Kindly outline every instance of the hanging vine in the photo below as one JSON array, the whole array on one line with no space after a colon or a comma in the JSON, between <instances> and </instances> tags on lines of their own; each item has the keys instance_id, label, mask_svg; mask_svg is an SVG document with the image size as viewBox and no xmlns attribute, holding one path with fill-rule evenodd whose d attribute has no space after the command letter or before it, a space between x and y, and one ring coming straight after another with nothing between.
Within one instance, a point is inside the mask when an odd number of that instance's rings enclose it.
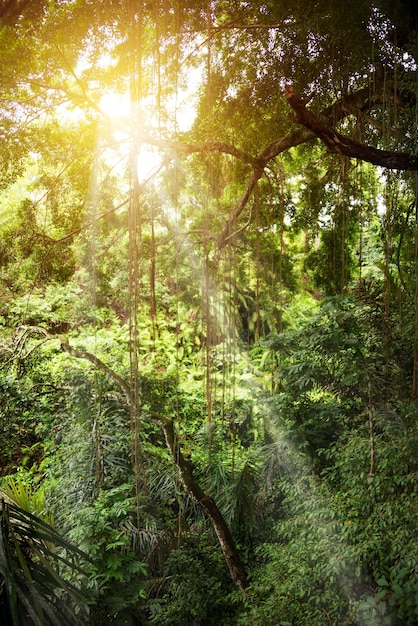
<instances>
[{"instance_id":1,"label":"hanging vine","mask_svg":"<svg viewBox=\"0 0 418 626\"><path fill-rule=\"evenodd\" d=\"M418 400L418 176L415 176L415 200L414 204L415 212L415 230L414 234L415 242L414 240L415 248L415 281L414 304L415 319L414 332L413 366L413 372L412 391L411 395L413 400Z\"/></svg>"},{"instance_id":2,"label":"hanging vine","mask_svg":"<svg viewBox=\"0 0 418 626\"><path fill-rule=\"evenodd\" d=\"M130 191L128 209L129 247L129 275L128 296L129 304L130 388L133 400L130 404L130 413L132 448L132 461L135 477L136 493L137 527L140 528L140 497L145 484L141 457L140 436L140 407L141 401L138 350L139 346L138 316L140 300L141 260L141 213L140 190L137 167L137 161L140 147L139 140L140 106L142 95L142 34L143 22L142 1L138 3L132 0L130 7L130 58L131 66L130 89L131 122L130 135Z\"/></svg>"}]
</instances>

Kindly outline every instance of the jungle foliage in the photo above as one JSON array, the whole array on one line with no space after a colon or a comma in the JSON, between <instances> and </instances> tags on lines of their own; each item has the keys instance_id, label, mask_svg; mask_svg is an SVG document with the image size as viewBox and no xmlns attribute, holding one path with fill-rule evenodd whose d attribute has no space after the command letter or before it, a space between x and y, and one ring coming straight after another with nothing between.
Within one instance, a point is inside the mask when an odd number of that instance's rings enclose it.
<instances>
[{"instance_id":1,"label":"jungle foliage","mask_svg":"<svg viewBox=\"0 0 418 626\"><path fill-rule=\"evenodd\" d=\"M418 620L418 546L417 542L418 414L417 4L390 0L331 2L208 0L76 0L5 0L0 6L0 620L15 626L42 626L50 624L206 626L414 626Z\"/></svg>"}]
</instances>

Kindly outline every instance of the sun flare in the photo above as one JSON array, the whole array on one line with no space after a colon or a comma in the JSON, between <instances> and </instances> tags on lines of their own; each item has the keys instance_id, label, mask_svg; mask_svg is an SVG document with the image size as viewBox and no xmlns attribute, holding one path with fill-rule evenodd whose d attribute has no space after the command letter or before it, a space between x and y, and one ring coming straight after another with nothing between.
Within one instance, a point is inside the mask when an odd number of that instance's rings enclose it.
<instances>
[{"instance_id":1,"label":"sun flare","mask_svg":"<svg viewBox=\"0 0 418 626\"><path fill-rule=\"evenodd\" d=\"M125 117L129 115L131 106L130 102L130 98L128 93L123 94L115 92L107 92L100 97L99 108L106 116L112 120L116 120Z\"/></svg>"},{"instance_id":2,"label":"sun flare","mask_svg":"<svg viewBox=\"0 0 418 626\"><path fill-rule=\"evenodd\" d=\"M129 151L129 146L128 139L130 134L129 125L129 120L132 113L132 108L129 93L106 92L100 99L99 108L109 120L112 126L113 136L117 139L126 138L122 142L126 148L126 156ZM142 183L152 178L159 171L162 161L162 156L157 147L148 145L143 141L138 148L138 153L136 158L137 166L137 174L139 182ZM136 124L141 125L140 120Z\"/></svg>"},{"instance_id":3,"label":"sun flare","mask_svg":"<svg viewBox=\"0 0 418 626\"><path fill-rule=\"evenodd\" d=\"M154 145L149 145L144 138L147 133L157 139L159 122L158 118L159 114L154 105L154 98L151 96L143 99L141 103L140 112L133 107L129 92L122 93L115 91L106 91L99 100L99 107L110 123L112 135L126 145L128 150L128 143L131 132L130 127L136 127L136 132L143 138L138 149L137 160L137 174L139 182L143 183L153 178L160 170L164 158L159 148ZM174 132L189 130L196 116L196 102L198 87L202 79L201 69L189 70L186 87L177 90L176 95L166 99L164 108Z\"/></svg>"}]
</instances>

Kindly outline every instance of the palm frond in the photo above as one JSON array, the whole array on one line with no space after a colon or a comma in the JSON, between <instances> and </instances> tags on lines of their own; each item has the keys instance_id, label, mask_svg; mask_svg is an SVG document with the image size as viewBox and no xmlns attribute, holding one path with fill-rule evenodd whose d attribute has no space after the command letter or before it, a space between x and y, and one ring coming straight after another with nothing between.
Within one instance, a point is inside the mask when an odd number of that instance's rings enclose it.
<instances>
[{"instance_id":1,"label":"palm frond","mask_svg":"<svg viewBox=\"0 0 418 626\"><path fill-rule=\"evenodd\" d=\"M25 511L33 514L47 522L50 526L54 525L53 515L45 509L45 495L42 488L34 489L31 483L20 474L11 474L3 477L0 487L0 496L15 504Z\"/></svg>"},{"instance_id":2,"label":"palm frond","mask_svg":"<svg viewBox=\"0 0 418 626\"><path fill-rule=\"evenodd\" d=\"M71 580L84 573L82 564L90 560L83 552L68 542L53 528L43 520L14 504L1 500L0 507L0 615L3 619L1 623L9 623L15 626L53 626L57 625L70 626L85 623L88 599Z\"/></svg>"}]
</instances>

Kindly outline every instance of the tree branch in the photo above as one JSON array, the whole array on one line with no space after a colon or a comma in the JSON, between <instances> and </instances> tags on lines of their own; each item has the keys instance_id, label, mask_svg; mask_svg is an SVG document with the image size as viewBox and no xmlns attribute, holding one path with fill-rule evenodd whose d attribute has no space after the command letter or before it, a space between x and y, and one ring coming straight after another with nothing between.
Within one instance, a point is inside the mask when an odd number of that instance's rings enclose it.
<instances>
[{"instance_id":1,"label":"tree branch","mask_svg":"<svg viewBox=\"0 0 418 626\"><path fill-rule=\"evenodd\" d=\"M303 126L321 139L331 153L340 154L347 157L359 159L388 169L393 169L405 171L418 171L418 160L409 154L383 150L359 143L348 138L335 131L333 127L314 114L306 108L306 102L297 95L291 85L287 85L285 91L285 97L295 113L295 121Z\"/></svg>"},{"instance_id":2,"label":"tree branch","mask_svg":"<svg viewBox=\"0 0 418 626\"><path fill-rule=\"evenodd\" d=\"M233 208L229 217L219 234L213 236L217 241L218 250L222 249L235 238L235 236L245 228L235 229L236 221L246 206L258 182L262 177L269 162L284 152L290 149L317 137L317 133L308 128L304 128L277 139L268 144L256 158L248 153L227 142L211 141L192 143L186 143L179 141L159 139L145 133L141 134L140 140L145 144L155 146L168 152L167 161L178 155L188 155L196 153L208 153L217 152L233 156L250 165L252 169L244 191L236 204ZM321 112L321 117L327 120L328 124L339 121L349 114L357 113L370 109L373 105L382 101L382 95L379 91L383 84L377 83L375 87L375 95L370 95L370 89L366 87L352 94L348 94ZM57 243L65 240L77 234L99 220L116 211L128 202L125 201L75 230L52 242ZM145 186L156 173L152 173L147 180L142 183L141 187ZM389 84L386 79L385 88Z\"/></svg>"},{"instance_id":3,"label":"tree branch","mask_svg":"<svg viewBox=\"0 0 418 626\"><path fill-rule=\"evenodd\" d=\"M317 134L311 129L306 127L275 140L266 146L259 156L253 159L253 169L248 180L245 190L232 211L230 216L219 234L217 238L218 249L221 249L234 238L235 234L234 224L244 209L254 189L261 178L268 163L282 153L290 149L315 138ZM332 105L324 109L321 114L329 123L339 121L350 114L370 109L373 105L382 102L382 95L377 88L376 94L372 96L369 88L366 87L353 94L348 94ZM383 83L377 87L384 88Z\"/></svg>"},{"instance_id":4,"label":"tree branch","mask_svg":"<svg viewBox=\"0 0 418 626\"><path fill-rule=\"evenodd\" d=\"M69 354L77 358L87 360L104 373L116 383L124 394L128 405L131 407L134 403L134 399L130 387L126 381L119 375L96 356L82 348L75 348L69 344L67 337L60 337L61 341L61 348Z\"/></svg>"},{"instance_id":5,"label":"tree branch","mask_svg":"<svg viewBox=\"0 0 418 626\"><path fill-rule=\"evenodd\" d=\"M196 143L184 143L179 141L159 139L155 138L145 133L140 135L140 139L143 143L167 150L173 155L186 155L196 153L205 153L218 152L228 154L254 166L257 162L256 158L233 145L226 142L212 141L208 141Z\"/></svg>"},{"instance_id":6,"label":"tree branch","mask_svg":"<svg viewBox=\"0 0 418 626\"><path fill-rule=\"evenodd\" d=\"M25 7L29 4L30 0L3 0L0 5L0 20L9 25L11 24L15 24L24 11Z\"/></svg>"}]
</instances>

